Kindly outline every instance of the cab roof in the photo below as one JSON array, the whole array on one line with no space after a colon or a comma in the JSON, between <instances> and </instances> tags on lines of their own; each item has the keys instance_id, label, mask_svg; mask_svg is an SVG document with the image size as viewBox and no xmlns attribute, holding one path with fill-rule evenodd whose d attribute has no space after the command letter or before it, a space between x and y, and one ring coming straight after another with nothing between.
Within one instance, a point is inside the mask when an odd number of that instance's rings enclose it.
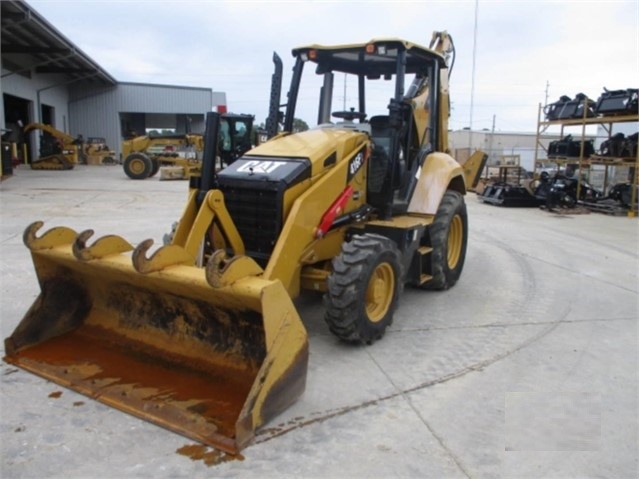
<instances>
[{"instance_id":1,"label":"cab roof","mask_svg":"<svg viewBox=\"0 0 639 479\"><path fill-rule=\"evenodd\" d=\"M396 73L396 59L400 51L406 51L406 73L425 73L428 66L432 64L433 60L437 60L441 68L446 66L445 58L438 52L417 44L396 38L386 38L384 39L374 39L368 42L359 44L334 45L330 46L316 44L295 48L291 51L294 57L302 57L317 64L317 73L320 74L331 71L353 74L363 74L369 77L389 76Z\"/></svg>"}]
</instances>

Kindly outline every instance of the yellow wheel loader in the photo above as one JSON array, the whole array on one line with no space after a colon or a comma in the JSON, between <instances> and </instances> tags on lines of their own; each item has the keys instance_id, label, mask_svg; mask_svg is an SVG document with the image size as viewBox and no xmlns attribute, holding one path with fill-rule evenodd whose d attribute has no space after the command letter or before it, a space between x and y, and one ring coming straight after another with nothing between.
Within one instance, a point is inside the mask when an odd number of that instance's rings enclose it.
<instances>
[{"instance_id":1,"label":"yellow wheel loader","mask_svg":"<svg viewBox=\"0 0 639 479\"><path fill-rule=\"evenodd\" d=\"M166 177L173 179L186 179L191 176L199 174L201 167L201 157L204 145L202 134L189 134L146 135L133 138L122 142L123 170L129 178L138 180L153 177L164 166L169 168L174 167ZM218 154L222 164L229 164L243 153L251 148L251 133L254 117L250 115L243 115L227 113L222 115L221 126L219 133L221 137L218 141Z\"/></svg>"},{"instance_id":2,"label":"yellow wheel loader","mask_svg":"<svg viewBox=\"0 0 639 479\"><path fill-rule=\"evenodd\" d=\"M281 60L276 54L268 128L271 139L248 151L221 171L214 167L221 120L217 113L207 113L202 173L192 181L190 195L171 242L152 251L152 239L134 246L119 236L105 236L88 243L93 233L60 226L39 234L43 223L35 222L25 230L24 241L31 252L42 292L12 335L5 340L6 361L113 406L204 443L234 454L248 444L257 430L296 400L305 389L308 354L308 335L292 301L303 289L324 292L327 326L342 341L368 344L381 337L392 321L404 284L442 291L459 280L465 260L468 231L463 168L447 153L448 83L453 46L447 32L436 32L428 48L394 38L340 46L305 46L292 50L295 63L284 114L280 113ZM319 94L318 127L293 134L293 124L303 70L313 69L323 79ZM346 111L332 111L335 74L355 77L358 88L358 106ZM382 79L393 80L389 106L369 117L365 92L369 83Z\"/></svg>"},{"instance_id":3,"label":"yellow wheel loader","mask_svg":"<svg viewBox=\"0 0 639 479\"><path fill-rule=\"evenodd\" d=\"M26 134L32 131L40 130L44 133L40 137L39 157L31 162L31 169L62 170L66 170L71 169L80 162L82 139L76 138L49 125L40 123L30 123L24 127L23 131Z\"/></svg>"}]
</instances>

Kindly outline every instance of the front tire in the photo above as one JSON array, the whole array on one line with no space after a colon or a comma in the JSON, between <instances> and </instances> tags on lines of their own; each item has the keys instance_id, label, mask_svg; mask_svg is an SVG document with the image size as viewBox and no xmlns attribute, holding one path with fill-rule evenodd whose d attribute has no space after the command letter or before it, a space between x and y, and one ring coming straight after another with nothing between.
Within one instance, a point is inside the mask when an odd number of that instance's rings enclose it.
<instances>
[{"instance_id":1,"label":"front tire","mask_svg":"<svg viewBox=\"0 0 639 479\"><path fill-rule=\"evenodd\" d=\"M461 274L465 260L468 236L468 222L466 205L463 196L455 191L447 191L442 199L434 220L422 239L422 246L427 246L432 248L431 254L425 258L425 271L432 276L431 280L425 283L422 288L432 290L445 290L455 285Z\"/></svg>"},{"instance_id":2,"label":"front tire","mask_svg":"<svg viewBox=\"0 0 639 479\"><path fill-rule=\"evenodd\" d=\"M132 153L124 160L123 169L128 177L135 180L142 180L148 178L152 171L153 167L152 161L145 155L141 153Z\"/></svg>"},{"instance_id":3,"label":"front tire","mask_svg":"<svg viewBox=\"0 0 639 479\"><path fill-rule=\"evenodd\" d=\"M369 344L382 337L386 329L392 322L398 298L403 286L401 255L395 243L384 236L373 234L355 235L351 241L343 244L341 253L333 260L333 271L327 281L327 292L324 297L326 309L325 318L331 332L341 339L348 342Z\"/></svg>"}]
</instances>

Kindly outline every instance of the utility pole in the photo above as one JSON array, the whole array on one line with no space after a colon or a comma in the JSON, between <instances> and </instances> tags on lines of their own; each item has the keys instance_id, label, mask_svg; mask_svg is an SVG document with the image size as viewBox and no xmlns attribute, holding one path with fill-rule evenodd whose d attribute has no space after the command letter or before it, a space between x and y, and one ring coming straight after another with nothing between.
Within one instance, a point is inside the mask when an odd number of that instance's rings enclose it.
<instances>
[{"instance_id":1,"label":"utility pole","mask_svg":"<svg viewBox=\"0 0 639 479\"><path fill-rule=\"evenodd\" d=\"M347 77L345 72L344 74L344 80L343 105L343 111L346 111L346 83Z\"/></svg>"},{"instance_id":2,"label":"utility pole","mask_svg":"<svg viewBox=\"0 0 639 479\"><path fill-rule=\"evenodd\" d=\"M473 117L474 100L475 78L476 52L477 35L478 23L478 0L475 0L475 13L474 34L473 45L472 68L471 88L470 111L469 138L469 151L472 151L472 139Z\"/></svg>"},{"instance_id":3,"label":"utility pole","mask_svg":"<svg viewBox=\"0 0 639 479\"><path fill-rule=\"evenodd\" d=\"M545 96L545 100L544 105L547 105L548 103L549 87L549 83L547 80L546 85Z\"/></svg>"},{"instance_id":4,"label":"utility pole","mask_svg":"<svg viewBox=\"0 0 639 479\"><path fill-rule=\"evenodd\" d=\"M493 155L493 143L495 128L496 119L496 115L493 115L492 127L489 144L489 154L488 152L489 158L489 163L491 162Z\"/></svg>"}]
</instances>

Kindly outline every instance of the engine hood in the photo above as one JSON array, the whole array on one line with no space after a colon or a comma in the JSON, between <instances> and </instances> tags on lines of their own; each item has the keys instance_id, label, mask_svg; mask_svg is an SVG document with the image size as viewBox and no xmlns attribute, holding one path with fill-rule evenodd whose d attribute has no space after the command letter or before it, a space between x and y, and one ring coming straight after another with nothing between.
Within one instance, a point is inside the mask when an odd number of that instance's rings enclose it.
<instances>
[{"instance_id":1,"label":"engine hood","mask_svg":"<svg viewBox=\"0 0 639 479\"><path fill-rule=\"evenodd\" d=\"M325 128L316 128L307 131L291 134L273 139L251 150L244 155L242 159L255 160L262 158L272 159L277 158L294 160L295 159L304 159L310 161L312 168L311 176L315 176L339 161L355 149L359 147L368 140L368 135L364 132L343 129Z\"/></svg>"}]
</instances>

